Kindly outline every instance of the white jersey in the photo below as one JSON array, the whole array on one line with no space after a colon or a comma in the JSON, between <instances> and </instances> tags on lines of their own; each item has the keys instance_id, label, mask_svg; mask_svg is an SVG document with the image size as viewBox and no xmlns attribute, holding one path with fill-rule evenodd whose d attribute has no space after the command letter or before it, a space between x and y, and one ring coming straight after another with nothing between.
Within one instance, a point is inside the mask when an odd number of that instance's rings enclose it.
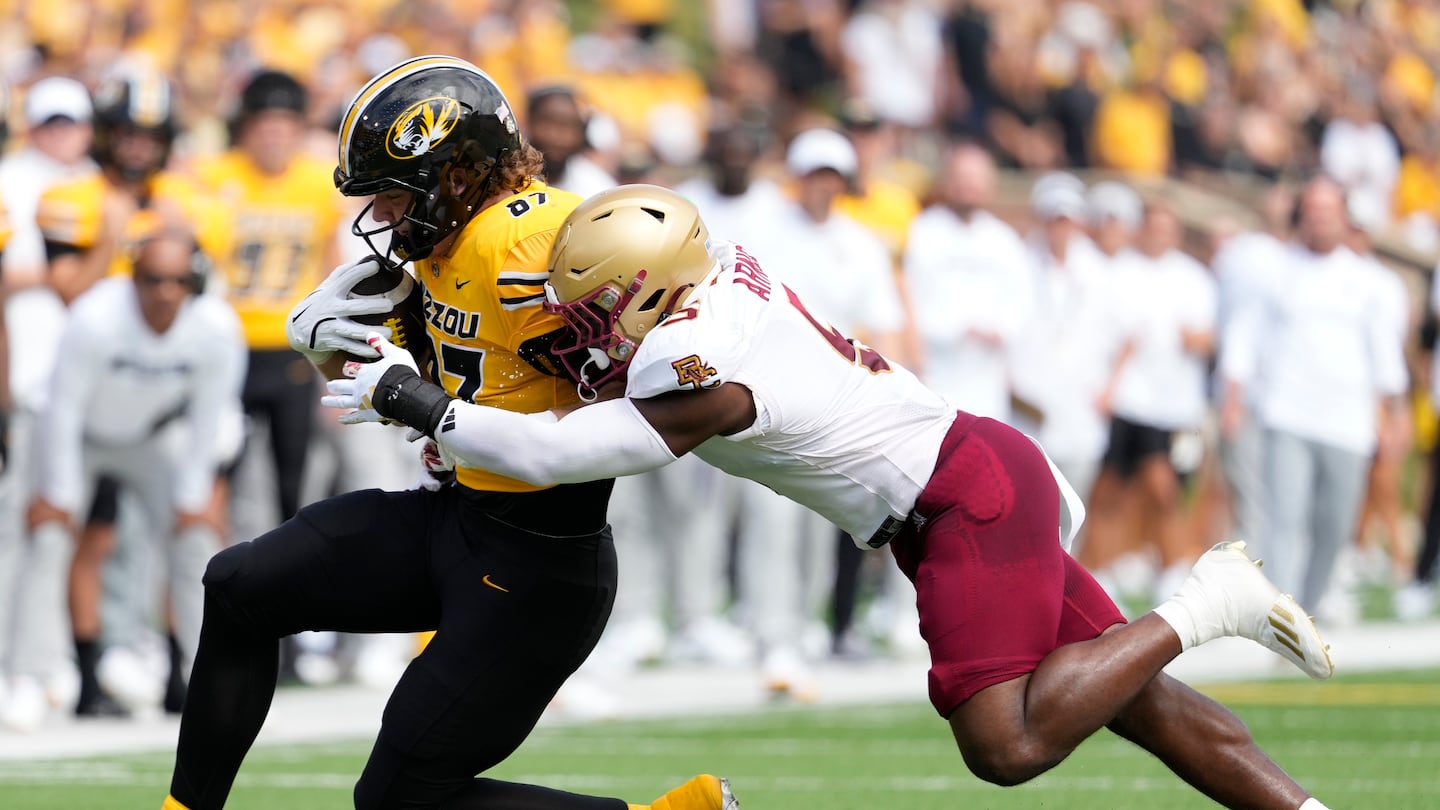
<instances>
[{"instance_id":1,"label":"white jersey","mask_svg":"<svg viewBox=\"0 0 1440 810\"><path fill-rule=\"evenodd\" d=\"M41 440L45 446L42 494L55 505L72 510L80 508L82 447L87 443L110 447L134 445L155 435L160 427L178 418L190 424L187 467L177 478L176 502L184 509L197 510L209 501L222 418L237 408L245 367L245 345L237 316L226 301L209 295L192 296L181 308L171 327L161 335L153 332L142 317L133 279L119 276L103 279L73 303L60 343L58 363L52 375L49 402L43 417Z\"/></svg>"},{"instance_id":2,"label":"white jersey","mask_svg":"<svg viewBox=\"0 0 1440 810\"><path fill-rule=\"evenodd\" d=\"M748 254L727 242L713 248L721 267L683 307L645 338L628 369L627 397L640 400L673 391L715 387L728 381L743 385L753 393L756 421L740 434L711 437L694 451L700 458L733 475L755 480L815 511L863 542L891 519L906 518L932 474L944 439L957 411L905 369L889 363L875 351L849 340L810 313L795 294L770 278Z\"/></svg>"}]
</instances>

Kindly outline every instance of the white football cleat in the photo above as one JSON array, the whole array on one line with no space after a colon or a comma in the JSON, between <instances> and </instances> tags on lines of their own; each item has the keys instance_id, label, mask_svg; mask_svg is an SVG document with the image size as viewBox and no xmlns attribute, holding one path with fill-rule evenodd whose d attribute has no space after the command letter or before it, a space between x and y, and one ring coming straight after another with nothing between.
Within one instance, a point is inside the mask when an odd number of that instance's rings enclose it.
<instances>
[{"instance_id":1,"label":"white football cleat","mask_svg":"<svg viewBox=\"0 0 1440 810\"><path fill-rule=\"evenodd\" d=\"M719 778L721 789L722 810L740 810L740 806L738 801L734 795L730 785L729 778Z\"/></svg>"},{"instance_id":2,"label":"white football cleat","mask_svg":"<svg viewBox=\"0 0 1440 810\"><path fill-rule=\"evenodd\" d=\"M1249 638L1288 660L1312 678L1327 679L1334 673L1329 646L1323 641L1312 619L1291 595L1283 594L1260 570L1260 564L1245 553L1246 545L1242 540L1218 543L1199 558L1177 596L1191 604L1202 603L1210 608L1210 620L1201 631L1200 641L1223 635Z\"/></svg>"}]
</instances>

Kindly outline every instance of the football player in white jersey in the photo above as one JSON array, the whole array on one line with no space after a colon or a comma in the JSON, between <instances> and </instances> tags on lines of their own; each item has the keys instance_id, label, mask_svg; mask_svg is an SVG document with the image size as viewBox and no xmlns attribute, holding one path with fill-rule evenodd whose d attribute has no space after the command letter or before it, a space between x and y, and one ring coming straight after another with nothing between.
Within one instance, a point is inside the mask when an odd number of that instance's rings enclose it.
<instances>
[{"instance_id":1,"label":"football player in white jersey","mask_svg":"<svg viewBox=\"0 0 1440 810\"><path fill-rule=\"evenodd\" d=\"M1047 771L1103 725L1148 749L1201 791L1226 807L1316 810L1322 806L1259 749L1242 723L1223 707L1161 672L1183 650L1221 636L1251 637L1318 679L1332 674L1328 651L1304 611L1267 581L1237 543L1220 544L1205 555L1178 595L1129 625L1091 577L1062 548L1080 510L1036 443L1000 422L957 412L907 371L820 321L741 249L711 240L694 207L673 192L653 186L627 186L597 195L575 209L560 228L551 256L547 306L566 320L569 334L555 346L591 405L528 415L456 401L420 378L407 354L372 334L380 361L352 367L355 378L332 382L324 404L354 411L341 417L349 423L390 419L424 431L462 462L542 484L654 470L689 451L733 474L753 478L823 514L869 547L888 545L918 589L919 625L931 648L931 702L948 721L970 770L994 784L1016 785Z\"/></svg>"}]
</instances>

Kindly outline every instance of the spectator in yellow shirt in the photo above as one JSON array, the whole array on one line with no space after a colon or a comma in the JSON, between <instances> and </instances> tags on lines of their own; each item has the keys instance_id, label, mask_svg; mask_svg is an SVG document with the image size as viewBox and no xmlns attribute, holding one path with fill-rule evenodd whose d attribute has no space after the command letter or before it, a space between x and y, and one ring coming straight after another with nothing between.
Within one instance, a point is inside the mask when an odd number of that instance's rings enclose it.
<instances>
[{"instance_id":1,"label":"spectator in yellow shirt","mask_svg":"<svg viewBox=\"0 0 1440 810\"><path fill-rule=\"evenodd\" d=\"M1144 76L1137 80L1134 87L1114 89L1103 96L1096 112L1092 142L1093 162L1096 166L1135 174L1164 175L1170 167L1173 148L1170 105L1158 76Z\"/></svg>"}]
</instances>

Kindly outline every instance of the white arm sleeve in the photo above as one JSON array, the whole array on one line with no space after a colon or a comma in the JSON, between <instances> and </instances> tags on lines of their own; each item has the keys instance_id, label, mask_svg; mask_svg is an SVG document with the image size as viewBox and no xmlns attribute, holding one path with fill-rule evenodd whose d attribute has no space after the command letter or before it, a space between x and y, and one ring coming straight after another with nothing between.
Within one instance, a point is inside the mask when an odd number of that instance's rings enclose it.
<instances>
[{"instance_id":1,"label":"white arm sleeve","mask_svg":"<svg viewBox=\"0 0 1440 810\"><path fill-rule=\"evenodd\" d=\"M455 456L459 465L485 469L538 486L572 483L636 474L658 468L676 460L664 441L627 397L582 407L557 419L553 412L523 414L454 400L441 420L436 439L442 449Z\"/></svg>"}]
</instances>

